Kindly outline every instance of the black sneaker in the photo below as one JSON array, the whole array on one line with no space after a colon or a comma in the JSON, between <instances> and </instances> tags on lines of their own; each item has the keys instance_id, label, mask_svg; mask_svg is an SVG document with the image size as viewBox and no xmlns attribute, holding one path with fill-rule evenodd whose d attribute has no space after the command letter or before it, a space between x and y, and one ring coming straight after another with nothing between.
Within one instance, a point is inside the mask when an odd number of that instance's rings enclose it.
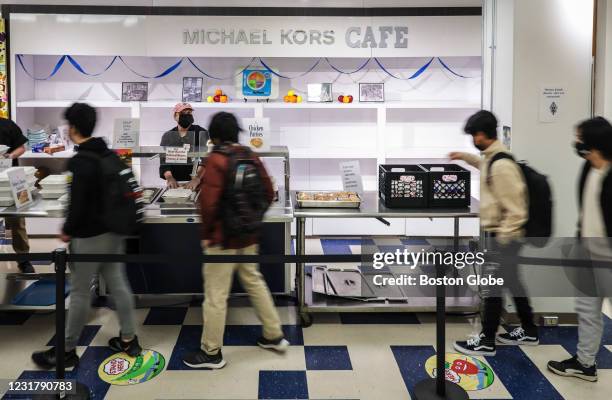
<instances>
[{"instance_id":1,"label":"black sneaker","mask_svg":"<svg viewBox=\"0 0 612 400\"><path fill-rule=\"evenodd\" d=\"M45 351L34 352L31 357L33 362L39 367L43 369L52 369L56 367L56 359L55 346ZM64 362L65 368L76 367L79 363L79 358L74 349L73 350L65 353Z\"/></svg>"},{"instance_id":2,"label":"black sneaker","mask_svg":"<svg viewBox=\"0 0 612 400\"><path fill-rule=\"evenodd\" d=\"M23 262L19 262L17 266L21 273L35 273L34 267L32 266L31 262L27 261L21 261Z\"/></svg>"},{"instance_id":3,"label":"black sneaker","mask_svg":"<svg viewBox=\"0 0 612 400\"><path fill-rule=\"evenodd\" d=\"M584 367L578 360L576 355L570 359L559 362L553 361L549 361L547 365L549 370L558 375L568 377L576 377L587 381L594 382L598 381L596 364L589 367Z\"/></svg>"},{"instance_id":4,"label":"black sneaker","mask_svg":"<svg viewBox=\"0 0 612 400\"><path fill-rule=\"evenodd\" d=\"M267 339L264 337L260 337L257 341L258 346L265 349L270 349L282 353L286 352L290 344L284 337L278 339L272 340Z\"/></svg>"},{"instance_id":5,"label":"black sneaker","mask_svg":"<svg viewBox=\"0 0 612 400\"><path fill-rule=\"evenodd\" d=\"M516 327L514 330L508 333L500 334L497 337L497 339L500 343L516 345L529 345L534 346L539 344L539 339L537 333L534 335L533 333L527 334L525 330L521 327Z\"/></svg>"},{"instance_id":6,"label":"black sneaker","mask_svg":"<svg viewBox=\"0 0 612 400\"><path fill-rule=\"evenodd\" d=\"M465 341L458 341L454 343L454 349L459 352L467 355L476 356L494 356L496 353L496 348L494 339L487 339L482 333L478 336L472 337Z\"/></svg>"},{"instance_id":7,"label":"black sneaker","mask_svg":"<svg viewBox=\"0 0 612 400\"><path fill-rule=\"evenodd\" d=\"M220 351L215 355L209 355L200 349L194 352L188 353L183 359L183 363L188 366L192 368L202 368L219 369L223 368L226 364L226 362L223 358L221 351Z\"/></svg>"},{"instance_id":8,"label":"black sneaker","mask_svg":"<svg viewBox=\"0 0 612 400\"><path fill-rule=\"evenodd\" d=\"M141 346L139 344L137 335L131 341L127 342L123 341L120 337L114 337L110 339L108 343L110 348L114 351L119 352L124 352L132 357L136 357L141 354L142 350Z\"/></svg>"}]
</instances>

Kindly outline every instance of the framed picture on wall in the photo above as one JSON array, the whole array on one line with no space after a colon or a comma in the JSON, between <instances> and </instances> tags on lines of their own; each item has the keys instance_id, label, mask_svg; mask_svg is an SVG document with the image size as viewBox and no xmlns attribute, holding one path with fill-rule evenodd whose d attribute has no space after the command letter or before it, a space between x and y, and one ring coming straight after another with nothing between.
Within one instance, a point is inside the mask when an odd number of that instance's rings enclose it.
<instances>
[{"instance_id":1,"label":"framed picture on wall","mask_svg":"<svg viewBox=\"0 0 612 400\"><path fill-rule=\"evenodd\" d=\"M359 83L359 102L384 102L384 83Z\"/></svg>"},{"instance_id":2,"label":"framed picture on wall","mask_svg":"<svg viewBox=\"0 0 612 400\"><path fill-rule=\"evenodd\" d=\"M122 82L122 102L141 101L147 101L148 97L148 82Z\"/></svg>"},{"instance_id":3,"label":"framed picture on wall","mask_svg":"<svg viewBox=\"0 0 612 400\"><path fill-rule=\"evenodd\" d=\"M333 102L332 87L332 83L318 83L314 84L307 84L308 102Z\"/></svg>"},{"instance_id":4,"label":"framed picture on wall","mask_svg":"<svg viewBox=\"0 0 612 400\"><path fill-rule=\"evenodd\" d=\"M182 100L184 102L201 102L202 100L203 77L183 77Z\"/></svg>"}]
</instances>

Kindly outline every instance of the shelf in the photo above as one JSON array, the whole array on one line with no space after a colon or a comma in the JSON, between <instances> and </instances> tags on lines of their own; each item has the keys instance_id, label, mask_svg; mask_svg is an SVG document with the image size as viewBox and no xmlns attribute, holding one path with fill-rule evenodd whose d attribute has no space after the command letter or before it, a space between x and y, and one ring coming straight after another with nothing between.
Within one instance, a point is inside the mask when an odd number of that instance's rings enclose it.
<instances>
[{"instance_id":1,"label":"shelf","mask_svg":"<svg viewBox=\"0 0 612 400\"><path fill-rule=\"evenodd\" d=\"M192 107L195 109L203 108L220 109L234 108L239 109L253 109L263 103L258 103L250 102L252 103L238 102L219 103L197 102L191 102ZM142 102L141 105L142 108L172 108L180 101L166 100L164 101L156 101Z\"/></svg>"},{"instance_id":2,"label":"shelf","mask_svg":"<svg viewBox=\"0 0 612 400\"><path fill-rule=\"evenodd\" d=\"M17 107L28 108L66 108L73 104L76 101L84 102L94 107L103 108L130 108L135 105L138 103L123 102L112 100L45 100L29 100L25 101L21 101L17 102Z\"/></svg>"},{"instance_id":3,"label":"shelf","mask_svg":"<svg viewBox=\"0 0 612 400\"><path fill-rule=\"evenodd\" d=\"M331 149L326 153L321 151L321 149L299 149L293 148L290 152L291 159L377 159L377 155L373 152L358 149L354 151L350 149Z\"/></svg>"},{"instance_id":4,"label":"shelf","mask_svg":"<svg viewBox=\"0 0 612 400\"><path fill-rule=\"evenodd\" d=\"M381 109L481 109L480 104L457 101L391 101L379 103L341 103L337 102L325 103L314 103L309 102L297 103L271 102L267 103L259 102L237 102L219 103L195 102L190 104L196 109L204 108L219 109L254 109L261 106L265 109ZM115 100L85 100L75 100L82 101L99 108L130 108L134 107L149 108L173 108L178 101L168 100L141 102L123 102ZM17 102L17 107L28 108L65 108L73 104L74 100L28 100Z\"/></svg>"}]
</instances>

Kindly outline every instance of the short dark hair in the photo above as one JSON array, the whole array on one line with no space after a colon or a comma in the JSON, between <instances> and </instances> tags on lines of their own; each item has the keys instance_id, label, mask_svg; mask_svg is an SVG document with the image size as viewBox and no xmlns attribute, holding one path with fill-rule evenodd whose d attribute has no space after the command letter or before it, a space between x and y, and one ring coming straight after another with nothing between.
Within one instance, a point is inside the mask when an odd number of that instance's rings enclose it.
<instances>
[{"instance_id":1,"label":"short dark hair","mask_svg":"<svg viewBox=\"0 0 612 400\"><path fill-rule=\"evenodd\" d=\"M68 122L71 125L75 127L81 136L86 137L90 137L92 134L95 127L97 118L95 109L86 103L74 103L64 111L64 117Z\"/></svg>"},{"instance_id":2,"label":"short dark hair","mask_svg":"<svg viewBox=\"0 0 612 400\"><path fill-rule=\"evenodd\" d=\"M209 134L211 139L216 139L222 142L238 143L239 133L242 129L238 123L237 119L233 114L226 112L219 112L212 116L209 126Z\"/></svg>"},{"instance_id":3,"label":"short dark hair","mask_svg":"<svg viewBox=\"0 0 612 400\"><path fill-rule=\"evenodd\" d=\"M581 138L584 144L594 149L599 150L606 159L612 160L612 126L609 121L602 117L598 116L590 119L585 120L577 125L577 129L581 134Z\"/></svg>"},{"instance_id":4,"label":"short dark hair","mask_svg":"<svg viewBox=\"0 0 612 400\"><path fill-rule=\"evenodd\" d=\"M498 135L497 134L498 121L494 114L489 111L485 110L481 110L469 117L465 125L464 129L465 133L469 134L473 136L479 132L483 132L489 139L496 139Z\"/></svg>"}]
</instances>

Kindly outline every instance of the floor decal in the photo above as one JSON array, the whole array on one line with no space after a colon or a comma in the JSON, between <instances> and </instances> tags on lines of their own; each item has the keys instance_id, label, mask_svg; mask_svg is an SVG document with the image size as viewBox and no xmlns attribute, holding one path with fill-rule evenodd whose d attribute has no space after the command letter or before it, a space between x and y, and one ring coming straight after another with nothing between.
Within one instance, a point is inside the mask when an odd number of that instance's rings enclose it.
<instances>
[{"instance_id":1,"label":"floor decal","mask_svg":"<svg viewBox=\"0 0 612 400\"><path fill-rule=\"evenodd\" d=\"M125 353L118 353L111 356L104 360L100 365L98 369L98 374L101 380L113 385L133 385L149 381L161 373L165 366L165 359L162 354L151 350L143 350L142 354L137 357L131 357Z\"/></svg>"},{"instance_id":2,"label":"floor decal","mask_svg":"<svg viewBox=\"0 0 612 400\"><path fill-rule=\"evenodd\" d=\"M473 391L485 389L491 385L494 380L494 374L490 367L483 362L473 357L452 353L447 353L445 359L445 370L446 380L453 382L457 384L467 391ZM436 377L436 355L429 357L425 364L425 368L428 374L432 377Z\"/></svg>"}]
</instances>

